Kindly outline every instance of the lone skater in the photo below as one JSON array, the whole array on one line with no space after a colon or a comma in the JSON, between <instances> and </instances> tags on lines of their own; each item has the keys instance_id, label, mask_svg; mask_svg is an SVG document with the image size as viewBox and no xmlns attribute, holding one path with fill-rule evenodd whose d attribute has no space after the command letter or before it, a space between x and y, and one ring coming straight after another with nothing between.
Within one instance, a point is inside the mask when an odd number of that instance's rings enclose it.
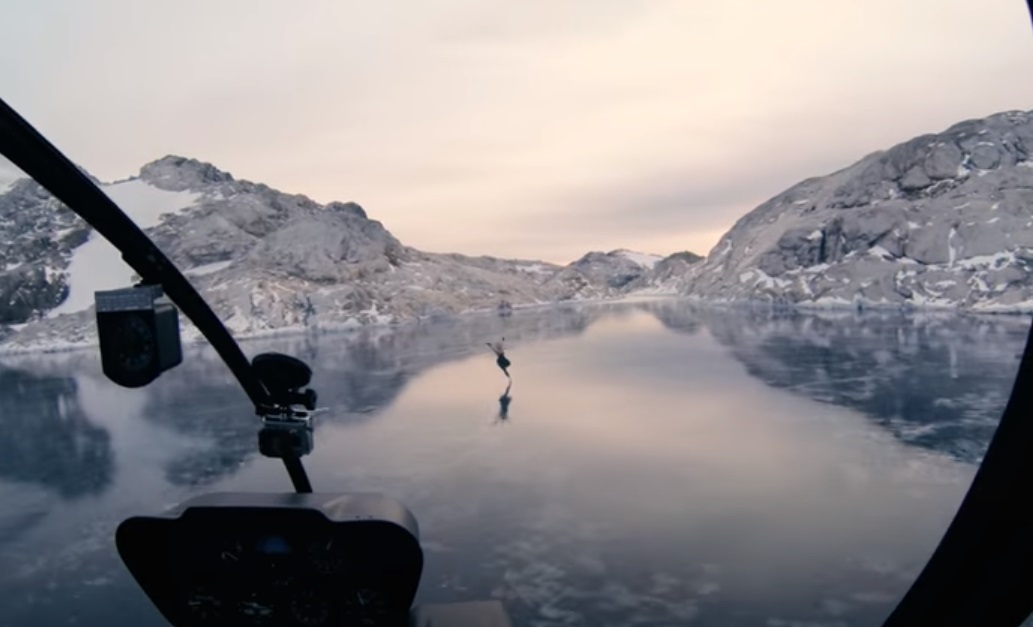
<instances>
[{"instance_id":1,"label":"lone skater","mask_svg":"<svg viewBox=\"0 0 1033 627\"><path fill-rule=\"evenodd\" d=\"M505 355L503 344L505 338L503 337L499 342L494 344L490 343L486 343L489 347L497 356L496 363L506 376L510 378L508 368L511 364L510 360Z\"/></svg>"}]
</instances>

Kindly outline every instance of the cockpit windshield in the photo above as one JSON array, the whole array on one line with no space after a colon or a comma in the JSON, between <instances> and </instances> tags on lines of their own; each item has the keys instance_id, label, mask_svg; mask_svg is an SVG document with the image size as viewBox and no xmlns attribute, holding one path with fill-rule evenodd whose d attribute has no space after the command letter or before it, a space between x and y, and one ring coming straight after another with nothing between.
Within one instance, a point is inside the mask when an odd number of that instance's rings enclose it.
<instances>
[{"instance_id":1,"label":"cockpit windshield","mask_svg":"<svg viewBox=\"0 0 1033 627\"><path fill-rule=\"evenodd\" d=\"M0 28L0 49L23 50L24 69L0 65L0 361L0 626L221 624L231 614L249 625L440 625L417 608L493 600L516 626L641 625L892 626L922 623L934 596L959 624L1019 625L1033 565L1014 497L1033 473L1018 451L1033 433L1021 420L1033 305L1033 83L1014 79L1029 68L1029 19L1020 2L991 2L976 15L951 4L870 2L862 10L802 1L696 7L674 3L441 3L406 9L343 3L288 7L99 7L104 19L76 4L61 18L23 2ZM182 566L178 615L152 595L130 542ZM83 54L32 58L28 32L56 23ZM34 126L85 175L93 200L26 138ZM70 78L59 99L51 77L56 62ZM96 208L110 201L125 215L109 219Z\"/></svg>"}]
</instances>

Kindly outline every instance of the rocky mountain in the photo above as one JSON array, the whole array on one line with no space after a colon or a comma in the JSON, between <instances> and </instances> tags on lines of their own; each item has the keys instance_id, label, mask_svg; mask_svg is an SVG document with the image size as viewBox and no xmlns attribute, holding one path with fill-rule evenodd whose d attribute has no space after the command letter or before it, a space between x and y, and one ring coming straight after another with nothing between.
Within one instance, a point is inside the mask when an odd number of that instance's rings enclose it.
<instances>
[{"instance_id":1,"label":"rocky mountain","mask_svg":"<svg viewBox=\"0 0 1033 627\"><path fill-rule=\"evenodd\" d=\"M1033 112L1007 112L954 125L941 133L924 135L869 156L838 172L804 181L759 206L737 222L705 259L686 251L664 258L623 250L591 252L565 267L542 262L428 253L406 246L355 202L325 204L242 180L198 160L169 156L145 165L135 177L101 186L190 278L238 338L306 328L320 330L559 302L620 298L629 294L678 294L713 303L760 302L809 307L948 307L983 312L1033 312ZM91 307L95 290L127 286L134 278L113 247L36 184L4 161L0 163L0 331L0 351L20 351L93 344L95 336Z\"/></svg>"},{"instance_id":2,"label":"rocky mountain","mask_svg":"<svg viewBox=\"0 0 1033 627\"><path fill-rule=\"evenodd\" d=\"M546 287L555 292L557 299L564 300L583 298L611 298L628 293L636 283L653 274L655 267L663 261L662 257L621 249L608 252L591 251L574 262L554 273L546 283Z\"/></svg>"},{"instance_id":3,"label":"rocky mountain","mask_svg":"<svg viewBox=\"0 0 1033 627\"><path fill-rule=\"evenodd\" d=\"M808 306L954 307L982 312L1033 312L1033 281L1030 277L1033 245L1033 112L1013 111L961 122L938 134L927 134L871 155L834 174L803 181L749 212L719 241L704 263L694 267L678 289L703 300L731 302L760 301Z\"/></svg>"},{"instance_id":4,"label":"rocky mountain","mask_svg":"<svg viewBox=\"0 0 1033 627\"><path fill-rule=\"evenodd\" d=\"M227 325L239 338L302 328L324 330L381 322L397 322L473 311L617 297L662 262L659 257L622 250L587 255L566 268L542 262L428 253L406 246L355 203L332 202L324 206L302 195L285 194L260 184L239 180L205 162L170 155L144 166L137 176L101 186L194 283ZM0 252L0 350L8 352L89 345L96 341L92 307L94 291L128 286L135 278L116 250L34 181L19 176L10 164L0 164L0 241L9 242ZM196 331L184 321L184 337L196 336Z\"/></svg>"},{"instance_id":5,"label":"rocky mountain","mask_svg":"<svg viewBox=\"0 0 1033 627\"><path fill-rule=\"evenodd\" d=\"M648 273L644 274L634 281L629 287L633 293L646 294L676 294L688 292L696 275L697 269L705 258L689 251L682 251L668 256L657 262Z\"/></svg>"},{"instance_id":6,"label":"rocky mountain","mask_svg":"<svg viewBox=\"0 0 1033 627\"><path fill-rule=\"evenodd\" d=\"M0 240L4 244L0 249L0 325L23 322L58 305L68 294L67 280L61 270L69 264L72 250L86 242L90 231L87 225L33 181L23 178L0 178L0 191L6 190L0 198Z\"/></svg>"}]
</instances>

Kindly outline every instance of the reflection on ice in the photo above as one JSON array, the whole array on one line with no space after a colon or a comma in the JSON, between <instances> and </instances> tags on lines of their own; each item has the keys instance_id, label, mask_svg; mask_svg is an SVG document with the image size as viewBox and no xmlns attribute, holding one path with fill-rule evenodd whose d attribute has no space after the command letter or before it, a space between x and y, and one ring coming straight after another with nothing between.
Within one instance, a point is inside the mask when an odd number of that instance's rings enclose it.
<instances>
[{"instance_id":1,"label":"reflection on ice","mask_svg":"<svg viewBox=\"0 0 1033 627\"><path fill-rule=\"evenodd\" d=\"M980 462L1009 396L1029 324L1028 318L886 313L868 313L864 315L745 312L729 315L707 312L703 314L710 333L746 366L748 372L766 383L823 402L857 410L907 443L946 453L968 462Z\"/></svg>"},{"instance_id":2,"label":"reflection on ice","mask_svg":"<svg viewBox=\"0 0 1033 627\"><path fill-rule=\"evenodd\" d=\"M31 482L52 490L66 498L99 493L110 483L115 468L108 432L90 421L80 404L76 380L70 376L38 375L19 369L0 369L0 478L18 482Z\"/></svg>"}]
</instances>

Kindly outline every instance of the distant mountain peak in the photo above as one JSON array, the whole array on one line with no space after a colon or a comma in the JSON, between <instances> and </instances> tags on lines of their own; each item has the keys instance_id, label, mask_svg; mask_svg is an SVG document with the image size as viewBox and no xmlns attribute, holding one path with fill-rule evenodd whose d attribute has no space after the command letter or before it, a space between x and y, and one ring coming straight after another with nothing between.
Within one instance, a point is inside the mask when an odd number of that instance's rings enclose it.
<instances>
[{"instance_id":1,"label":"distant mountain peak","mask_svg":"<svg viewBox=\"0 0 1033 627\"><path fill-rule=\"evenodd\" d=\"M352 202L345 202L333 201L325 205L325 209L330 212L343 214L361 218L368 219L367 213L365 211L358 203Z\"/></svg>"},{"instance_id":2,"label":"distant mountain peak","mask_svg":"<svg viewBox=\"0 0 1033 627\"><path fill-rule=\"evenodd\" d=\"M639 265L651 269L664 258L659 255L644 253L622 248L611 251L608 255L622 257L631 261Z\"/></svg>"},{"instance_id":3,"label":"distant mountain peak","mask_svg":"<svg viewBox=\"0 0 1033 627\"><path fill-rule=\"evenodd\" d=\"M663 260L671 260L676 259L691 263L703 260L705 257L687 250L685 251L679 251L668 256Z\"/></svg>"},{"instance_id":4,"label":"distant mountain peak","mask_svg":"<svg viewBox=\"0 0 1033 627\"><path fill-rule=\"evenodd\" d=\"M204 162L194 159L170 154L144 165L141 169L138 178L157 187L171 191L179 191L194 190L213 184L234 182L234 178L230 173L220 170L210 163Z\"/></svg>"}]
</instances>

